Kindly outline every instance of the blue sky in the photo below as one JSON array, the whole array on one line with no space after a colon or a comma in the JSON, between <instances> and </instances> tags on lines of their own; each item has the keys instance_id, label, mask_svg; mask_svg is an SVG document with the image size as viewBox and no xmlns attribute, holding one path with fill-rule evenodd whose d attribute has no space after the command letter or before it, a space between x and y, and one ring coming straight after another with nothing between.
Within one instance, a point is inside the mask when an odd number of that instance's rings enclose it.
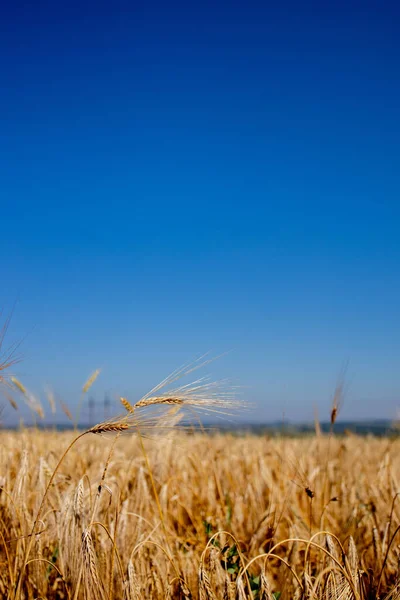
<instances>
[{"instance_id":1,"label":"blue sky","mask_svg":"<svg viewBox=\"0 0 400 600\"><path fill-rule=\"evenodd\" d=\"M6 6L0 26L2 69L0 165L1 205L1 303L7 313L17 300L8 340L22 339L23 361L14 372L38 393L48 381L69 404L76 404L82 382L95 367L104 369L92 392L101 400L105 391L136 398L181 364L209 350L229 353L208 368L213 378L229 378L243 386L243 395L256 407L244 418L310 420L317 403L321 418L328 417L331 394L343 362L348 360L348 391L342 418L394 417L400 401L399 158L400 121L397 113L400 99L398 19L400 10L395 3L218 3L184 4L170 3L48 3L16 4Z\"/></svg>"}]
</instances>

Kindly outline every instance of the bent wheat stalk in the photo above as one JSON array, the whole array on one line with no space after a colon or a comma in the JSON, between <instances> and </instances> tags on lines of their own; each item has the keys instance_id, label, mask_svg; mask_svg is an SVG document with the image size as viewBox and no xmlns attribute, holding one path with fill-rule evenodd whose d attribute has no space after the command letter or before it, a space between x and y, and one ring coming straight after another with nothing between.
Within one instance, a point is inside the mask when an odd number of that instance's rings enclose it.
<instances>
[{"instance_id":1,"label":"bent wheat stalk","mask_svg":"<svg viewBox=\"0 0 400 600\"><path fill-rule=\"evenodd\" d=\"M114 423L103 423L83 432L75 438L73 440L66 449L59 460L49 480L43 496L30 533L28 536L23 562L12 599L15 600L19 600L21 595L22 585L25 570L27 565L36 527L40 519L48 493L54 481L56 475L65 458L75 444L88 433L100 434L99 433L124 431L128 428L127 424L123 422L120 423L116 422Z\"/></svg>"}]
</instances>

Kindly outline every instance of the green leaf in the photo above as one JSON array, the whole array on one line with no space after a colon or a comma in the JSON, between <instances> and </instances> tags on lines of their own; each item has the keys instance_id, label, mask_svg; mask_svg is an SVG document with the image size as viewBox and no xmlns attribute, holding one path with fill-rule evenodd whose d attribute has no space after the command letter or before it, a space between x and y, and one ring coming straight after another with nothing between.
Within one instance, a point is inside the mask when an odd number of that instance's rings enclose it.
<instances>
[{"instance_id":1,"label":"green leaf","mask_svg":"<svg viewBox=\"0 0 400 600\"><path fill-rule=\"evenodd\" d=\"M236 545L233 545L229 550L227 555L228 557L228 559L238 555L238 551Z\"/></svg>"},{"instance_id":2,"label":"green leaf","mask_svg":"<svg viewBox=\"0 0 400 600\"><path fill-rule=\"evenodd\" d=\"M258 576L250 575L249 578L251 590L254 592L252 593L259 591L260 581L260 577Z\"/></svg>"},{"instance_id":3,"label":"green leaf","mask_svg":"<svg viewBox=\"0 0 400 600\"><path fill-rule=\"evenodd\" d=\"M203 524L205 531L205 532L207 536L211 536L212 534L213 528L212 524L205 520L203 520Z\"/></svg>"}]
</instances>

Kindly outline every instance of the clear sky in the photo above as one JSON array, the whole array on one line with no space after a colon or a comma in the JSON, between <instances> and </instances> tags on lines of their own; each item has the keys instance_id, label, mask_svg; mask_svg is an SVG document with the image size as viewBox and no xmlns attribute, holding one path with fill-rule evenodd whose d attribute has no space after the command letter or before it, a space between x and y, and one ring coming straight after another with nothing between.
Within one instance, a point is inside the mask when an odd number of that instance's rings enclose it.
<instances>
[{"instance_id":1,"label":"clear sky","mask_svg":"<svg viewBox=\"0 0 400 600\"><path fill-rule=\"evenodd\" d=\"M105 391L137 398L179 365L209 350L216 354L231 351L208 368L214 378L228 378L243 386L242 395L256 405L247 418L309 420L317 403L321 418L328 418L331 395L342 364L348 360L348 392L341 418L394 417L400 401L400 241L399 3L392 2L232 2L194 3L74 2L6 3L0 24L1 79L0 200L0 303L8 312L17 300L8 340L24 338L21 350L25 359L13 371L37 394L48 381L69 404L77 401L82 383L95 367L104 369L93 391L100 400Z\"/></svg>"}]
</instances>

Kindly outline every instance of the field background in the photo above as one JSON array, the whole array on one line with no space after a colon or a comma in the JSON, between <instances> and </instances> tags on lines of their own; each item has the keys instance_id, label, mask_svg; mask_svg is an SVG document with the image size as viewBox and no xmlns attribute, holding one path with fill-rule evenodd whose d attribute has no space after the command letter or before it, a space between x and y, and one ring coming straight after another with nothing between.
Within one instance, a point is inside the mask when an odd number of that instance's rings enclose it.
<instances>
[{"instance_id":1,"label":"field background","mask_svg":"<svg viewBox=\"0 0 400 600\"><path fill-rule=\"evenodd\" d=\"M28 537L48 484L62 452L74 438L74 432L26 431L2 431L0 439L0 561L0 595L11 599L19 581L21 598L83 598L92 599L187 598L215 599L332 598L400 598L398 579L399 540L396 534L400 513L397 501L400 472L399 460L400 442L397 438L320 435L295 438L286 437L224 434L179 433L154 439L143 439L131 434L86 435L69 450L49 489L33 537ZM29 559L22 573L29 538Z\"/></svg>"}]
</instances>

